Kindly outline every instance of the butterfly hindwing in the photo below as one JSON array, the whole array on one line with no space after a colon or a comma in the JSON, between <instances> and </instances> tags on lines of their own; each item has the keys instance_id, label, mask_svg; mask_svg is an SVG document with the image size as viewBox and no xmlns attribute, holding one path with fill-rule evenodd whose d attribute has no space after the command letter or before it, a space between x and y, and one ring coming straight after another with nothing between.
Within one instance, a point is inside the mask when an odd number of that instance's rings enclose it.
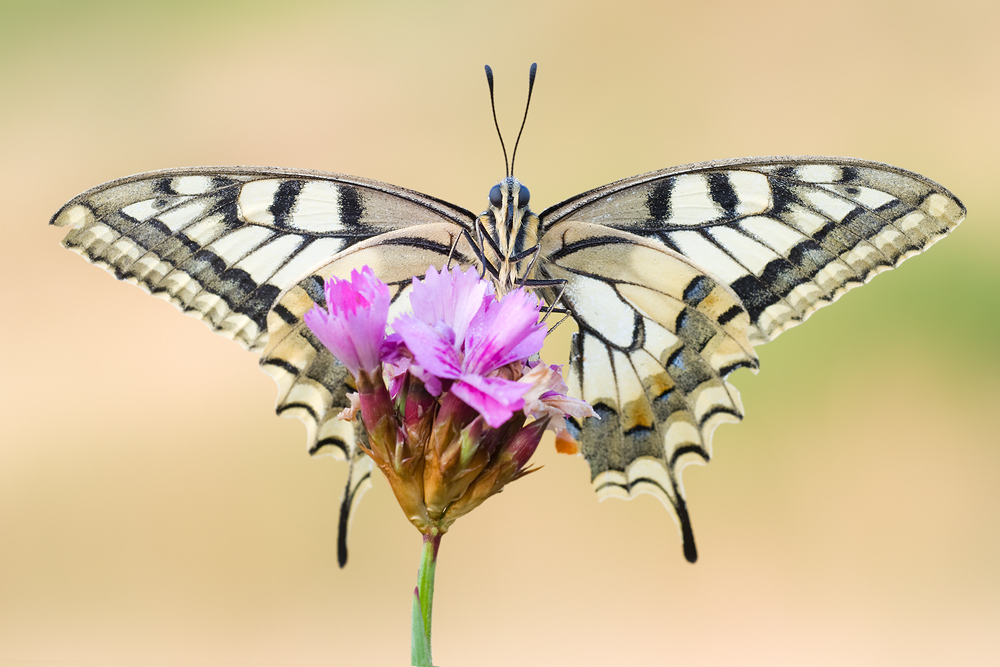
<instances>
[{"instance_id":1,"label":"butterfly hindwing","mask_svg":"<svg viewBox=\"0 0 1000 667\"><path fill-rule=\"evenodd\" d=\"M572 393L590 403L598 414L574 425L581 452L589 461L598 497L629 497L649 492L664 502L678 520L688 559L695 560L695 549L685 505L680 472L686 464L709 460L711 432L722 422L739 420L743 413L738 393L724 378L736 368L758 366L747 334L749 318L736 295L726 286L677 253L636 235L588 223L568 221L553 226L543 238L541 272L546 278L561 280L561 301L580 327L574 338L568 380Z\"/></svg>"},{"instance_id":2,"label":"butterfly hindwing","mask_svg":"<svg viewBox=\"0 0 1000 667\"><path fill-rule=\"evenodd\" d=\"M473 255L461 227L450 223L432 223L384 234L349 248L316 269L278 297L268 317L269 342L261 357L261 368L274 378L279 388L276 411L281 415L298 416L306 425L311 454L328 454L351 463L341 503L338 536L338 561L342 567L346 562L348 533L351 521L362 496L371 485L372 460L357 444L366 436L358 419L348 423L337 416L351 402L346 394L355 390L353 380L345 366L339 363L304 323L303 315L315 305L326 306L323 285L332 276L348 278L353 270L368 266L389 286L392 297L391 314L406 307L406 298L413 276L424 274L429 266L469 265Z\"/></svg>"},{"instance_id":3,"label":"butterfly hindwing","mask_svg":"<svg viewBox=\"0 0 1000 667\"><path fill-rule=\"evenodd\" d=\"M275 379L279 387L277 410L282 415L292 414L301 418L309 429L308 439L313 453L330 453L340 459L352 458L353 428L336 417L341 409L350 404L346 393L354 391L353 380L343 365L337 362L304 323L303 315L316 304L326 307L323 285L332 276L348 278L353 270L369 266L381 280L389 285L392 301L390 319L407 305L406 295L414 275L423 275L429 267L466 266L473 264L473 253L460 227L450 223L434 223L387 233L358 244L319 266L278 297L267 320L270 337L261 359L261 368Z\"/></svg>"}]
</instances>

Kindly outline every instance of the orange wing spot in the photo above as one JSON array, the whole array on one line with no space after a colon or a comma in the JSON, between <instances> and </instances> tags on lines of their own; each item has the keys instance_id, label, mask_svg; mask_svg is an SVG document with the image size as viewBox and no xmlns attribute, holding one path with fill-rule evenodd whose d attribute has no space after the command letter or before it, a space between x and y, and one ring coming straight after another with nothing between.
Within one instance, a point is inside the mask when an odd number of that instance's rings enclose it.
<instances>
[{"instance_id":1,"label":"orange wing spot","mask_svg":"<svg viewBox=\"0 0 1000 667\"><path fill-rule=\"evenodd\" d=\"M555 445L557 453L574 455L580 453L579 443L570 435L568 431L564 430L557 433Z\"/></svg>"}]
</instances>

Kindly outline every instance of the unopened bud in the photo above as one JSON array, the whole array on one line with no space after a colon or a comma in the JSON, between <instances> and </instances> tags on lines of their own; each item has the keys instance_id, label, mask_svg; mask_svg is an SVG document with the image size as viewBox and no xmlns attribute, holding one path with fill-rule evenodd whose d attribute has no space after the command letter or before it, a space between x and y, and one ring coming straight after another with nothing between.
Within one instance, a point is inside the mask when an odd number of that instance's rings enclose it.
<instances>
[{"instance_id":1,"label":"unopened bud","mask_svg":"<svg viewBox=\"0 0 1000 667\"><path fill-rule=\"evenodd\" d=\"M514 477L510 481L519 477L521 471L535 451L548 425L550 419L546 417L532 422L523 428L509 440L505 444L500 454L501 463L508 459L514 466L516 471Z\"/></svg>"},{"instance_id":2,"label":"unopened bud","mask_svg":"<svg viewBox=\"0 0 1000 667\"><path fill-rule=\"evenodd\" d=\"M442 516L449 505L461 496L490 459L489 452L480 446L485 428L481 419L474 410L452 395L447 393L441 401L441 407L432 429L430 441L425 451L424 482L424 497L428 514L433 518Z\"/></svg>"},{"instance_id":3,"label":"unopened bud","mask_svg":"<svg viewBox=\"0 0 1000 667\"><path fill-rule=\"evenodd\" d=\"M458 518L468 513L483 503L486 499L502 490L505 485L531 472L523 468L538 445L547 425L547 419L535 421L519 430L511 437L501 441L499 451L494 453L489 463L467 488L462 496L449 505L441 523L445 529Z\"/></svg>"}]
</instances>

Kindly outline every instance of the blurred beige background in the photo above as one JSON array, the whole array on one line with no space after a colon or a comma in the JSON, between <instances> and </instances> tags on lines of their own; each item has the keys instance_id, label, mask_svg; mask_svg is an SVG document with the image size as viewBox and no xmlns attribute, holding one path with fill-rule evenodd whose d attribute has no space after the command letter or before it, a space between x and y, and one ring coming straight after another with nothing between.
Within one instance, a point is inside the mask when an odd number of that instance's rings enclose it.
<instances>
[{"instance_id":1,"label":"blurred beige background","mask_svg":"<svg viewBox=\"0 0 1000 667\"><path fill-rule=\"evenodd\" d=\"M684 562L674 524L653 499L596 504L585 462L541 448L542 469L458 523L442 544L435 611L435 655L440 665L990 665L1000 663L1000 440L997 434L1000 309L998 155L998 4L985 1L621 2L284 2L0 2L0 186L3 191L0 458L0 664L408 665L408 623L420 542L379 479L359 509L346 570L336 568L335 519L345 466L306 455L301 423L273 416L274 387L250 353L58 247L62 232L45 225L63 201L100 182L146 170L204 164L256 164L325 169L393 182L481 211L490 186L503 175L482 68L488 62L496 71L499 119L509 138L517 131L530 62L539 62L538 82L517 165L537 209L611 180L674 164L747 155L831 153L885 161L925 174L961 196L971 214L955 235L761 349L761 373L736 375L748 417L716 432L714 463L685 474L701 561Z\"/></svg>"}]
</instances>

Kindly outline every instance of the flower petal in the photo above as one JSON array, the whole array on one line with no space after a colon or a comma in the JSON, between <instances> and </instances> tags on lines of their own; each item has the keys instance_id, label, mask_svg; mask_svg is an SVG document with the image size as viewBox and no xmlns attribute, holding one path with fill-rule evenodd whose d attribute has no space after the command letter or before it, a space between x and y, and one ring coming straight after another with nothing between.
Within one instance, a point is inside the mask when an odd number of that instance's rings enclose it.
<instances>
[{"instance_id":1,"label":"flower petal","mask_svg":"<svg viewBox=\"0 0 1000 667\"><path fill-rule=\"evenodd\" d=\"M407 373L412 363L412 358L398 333L394 333L387 336L382 345L380 353L383 365L383 377L389 389L392 399L397 396L403 385Z\"/></svg>"},{"instance_id":2,"label":"flower petal","mask_svg":"<svg viewBox=\"0 0 1000 667\"><path fill-rule=\"evenodd\" d=\"M558 432L566 429L564 416L582 417L597 416L591 406L583 401L566 395L568 389L562 377L559 366L554 365L536 364L518 382L529 385L529 388L524 395L524 414L540 419L546 417L552 418L548 426Z\"/></svg>"},{"instance_id":3,"label":"flower petal","mask_svg":"<svg viewBox=\"0 0 1000 667\"><path fill-rule=\"evenodd\" d=\"M540 351L547 331L543 323L538 322L540 303L537 297L519 288L504 296L502 300L491 304L480 316L476 317L470 325L466 343L466 350L463 372L484 375L506 364L525 359Z\"/></svg>"},{"instance_id":4,"label":"flower petal","mask_svg":"<svg viewBox=\"0 0 1000 667\"><path fill-rule=\"evenodd\" d=\"M457 267L450 271L446 270L439 273L434 267L430 267L422 281L414 277L410 300L415 315L430 326L437 326L441 321L454 332L454 339L459 346L464 339L470 323L477 313L483 309L485 303L492 300L493 287L491 282L480 279L474 269L470 268L464 273Z\"/></svg>"},{"instance_id":5,"label":"flower petal","mask_svg":"<svg viewBox=\"0 0 1000 667\"><path fill-rule=\"evenodd\" d=\"M457 379L461 373L461 359L454 345L448 338L447 333L435 328L415 315L407 313L397 318L393 323L393 327L413 356L414 360L426 371L440 378Z\"/></svg>"},{"instance_id":6,"label":"flower petal","mask_svg":"<svg viewBox=\"0 0 1000 667\"><path fill-rule=\"evenodd\" d=\"M349 399L350 404L337 414L336 419L347 421L349 422L353 420L356 414L361 408L360 395L356 392L348 392L345 396Z\"/></svg>"},{"instance_id":7,"label":"flower petal","mask_svg":"<svg viewBox=\"0 0 1000 667\"><path fill-rule=\"evenodd\" d=\"M473 374L465 374L457 382L453 383L450 390L453 394L482 415L487 424L494 428L500 427L513 416L514 411L520 410L524 404L522 397L529 387L523 384L499 378L489 378Z\"/></svg>"},{"instance_id":8,"label":"flower petal","mask_svg":"<svg viewBox=\"0 0 1000 667\"><path fill-rule=\"evenodd\" d=\"M442 392L444 388L440 378L426 371L417 364L411 364L408 369L408 372L423 383L428 393L434 396L439 396Z\"/></svg>"},{"instance_id":9,"label":"flower petal","mask_svg":"<svg viewBox=\"0 0 1000 667\"><path fill-rule=\"evenodd\" d=\"M332 276L325 284L326 308L317 305L304 314L304 320L309 328L337 359L341 361L356 378L360 370L372 374L380 365L380 348L385 337L390 297L387 285L378 279L370 268L366 266L359 271L353 270L349 281Z\"/></svg>"}]
</instances>

